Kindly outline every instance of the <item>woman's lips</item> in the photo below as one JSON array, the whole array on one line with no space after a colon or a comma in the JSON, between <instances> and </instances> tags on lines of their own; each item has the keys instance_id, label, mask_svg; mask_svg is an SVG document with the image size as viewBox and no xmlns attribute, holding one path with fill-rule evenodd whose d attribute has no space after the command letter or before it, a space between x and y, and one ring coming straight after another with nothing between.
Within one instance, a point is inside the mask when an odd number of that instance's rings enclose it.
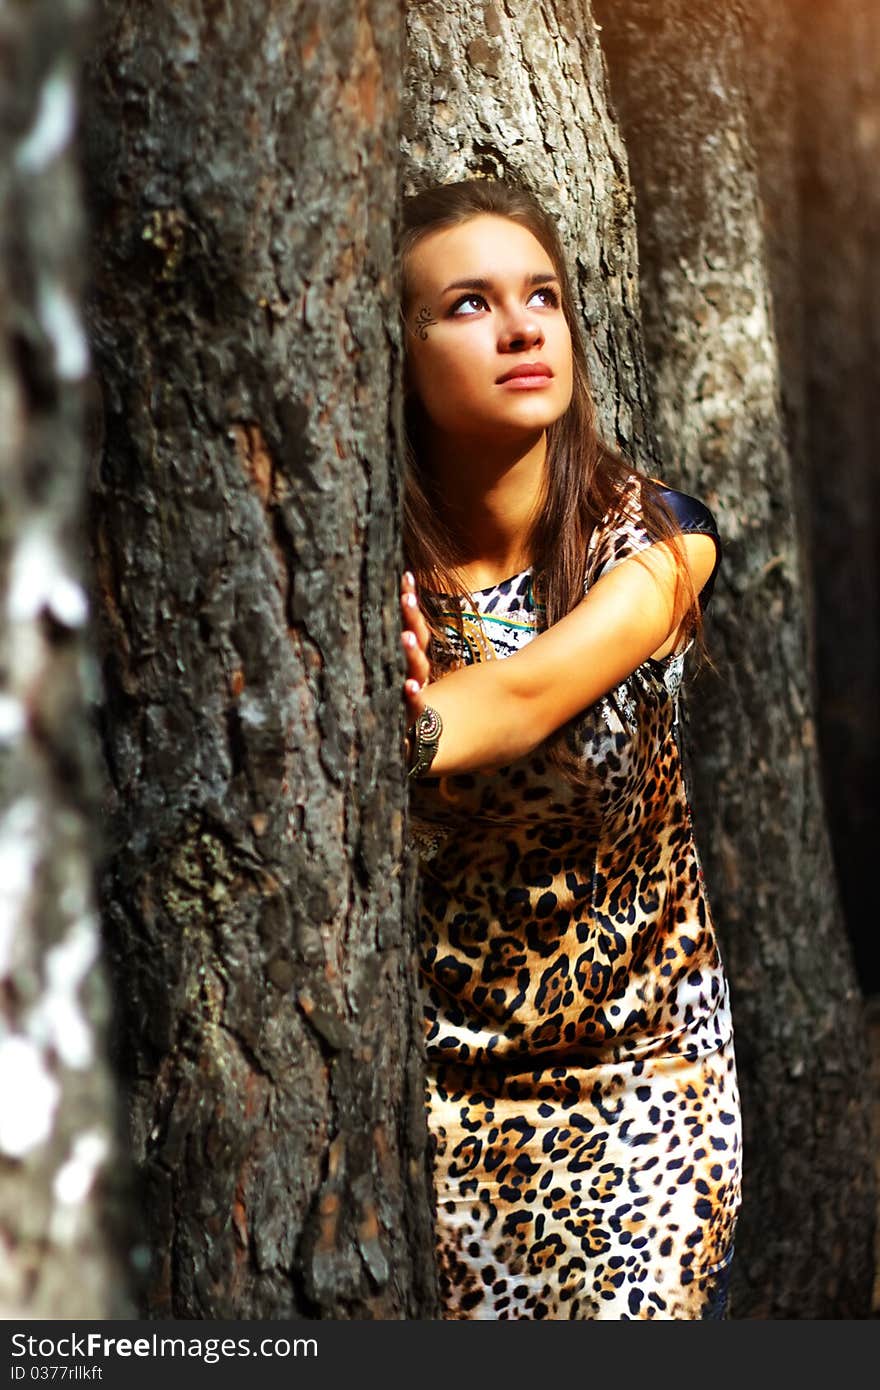
<instances>
[{"instance_id":1,"label":"woman's lips","mask_svg":"<svg viewBox=\"0 0 880 1390\"><path fill-rule=\"evenodd\" d=\"M546 364L540 363L526 364L513 368L498 379L498 384L517 389L535 389L547 386L552 379L552 371Z\"/></svg>"},{"instance_id":2,"label":"woman's lips","mask_svg":"<svg viewBox=\"0 0 880 1390\"><path fill-rule=\"evenodd\" d=\"M543 388L549 385L552 379L549 375L541 374L539 375L519 375L508 378L499 383L506 388L525 390L531 390Z\"/></svg>"}]
</instances>

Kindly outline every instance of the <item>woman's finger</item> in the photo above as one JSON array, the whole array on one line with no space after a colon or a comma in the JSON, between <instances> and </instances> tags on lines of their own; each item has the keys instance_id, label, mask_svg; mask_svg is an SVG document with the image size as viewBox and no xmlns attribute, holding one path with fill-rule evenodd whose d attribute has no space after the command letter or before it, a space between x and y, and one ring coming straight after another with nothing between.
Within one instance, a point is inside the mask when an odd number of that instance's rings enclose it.
<instances>
[{"instance_id":1,"label":"woman's finger","mask_svg":"<svg viewBox=\"0 0 880 1390\"><path fill-rule=\"evenodd\" d=\"M402 614L404 626L415 634L419 645L423 651L427 651L430 638L430 632L418 602L417 596L411 592L406 592L402 595L401 602Z\"/></svg>"},{"instance_id":2,"label":"woman's finger","mask_svg":"<svg viewBox=\"0 0 880 1390\"><path fill-rule=\"evenodd\" d=\"M419 683L413 679L408 679L404 686L404 695L406 706L406 721L407 727L414 722L426 707L428 702L423 688L419 688Z\"/></svg>"},{"instance_id":3,"label":"woman's finger","mask_svg":"<svg viewBox=\"0 0 880 1390\"><path fill-rule=\"evenodd\" d=\"M423 685L428 682L430 675L430 667L427 657L419 644L414 632L407 631L402 634L402 643L406 660L406 672L407 678L412 678L418 681L419 685Z\"/></svg>"},{"instance_id":4,"label":"woman's finger","mask_svg":"<svg viewBox=\"0 0 880 1390\"><path fill-rule=\"evenodd\" d=\"M404 696L407 712L407 725L411 724L425 708L428 702L425 692L430 676L430 666L427 656L430 633L417 599L413 574L409 570L401 577L401 605L403 630L401 639L405 657L406 671L404 687Z\"/></svg>"}]
</instances>

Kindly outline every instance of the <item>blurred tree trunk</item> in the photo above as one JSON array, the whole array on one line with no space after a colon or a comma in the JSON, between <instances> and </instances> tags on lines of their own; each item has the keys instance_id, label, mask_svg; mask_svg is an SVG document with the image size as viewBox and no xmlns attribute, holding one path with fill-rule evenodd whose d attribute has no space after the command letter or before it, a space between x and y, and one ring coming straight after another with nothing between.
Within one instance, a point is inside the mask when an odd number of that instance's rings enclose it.
<instances>
[{"instance_id":1,"label":"blurred tree trunk","mask_svg":"<svg viewBox=\"0 0 880 1390\"><path fill-rule=\"evenodd\" d=\"M880 293L876 265L880 233L880 9L873 0L815 0L805 24L802 0L749 0L745 6L747 71L778 334L786 416L803 491L804 534L814 595L819 738L830 829L842 901L864 987L880 991L880 955L874 923L872 872L877 832L876 786L880 777L880 624L880 556L876 520L880 512L877 405L880 395Z\"/></svg>"},{"instance_id":2,"label":"blurred tree trunk","mask_svg":"<svg viewBox=\"0 0 880 1390\"><path fill-rule=\"evenodd\" d=\"M694 0L666 0L661 13L645 0L596 0L615 104L622 120L636 193L644 325L657 423L669 480L704 498L719 517L727 555L711 613L711 645L719 670L691 703L691 740L695 748L695 821L731 978L745 1118L746 1183L734 1273L734 1315L755 1318L852 1318L866 1315L870 1293L873 1209L865 1037L849 950L838 901L821 792L809 671L806 598L795 526L795 495L780 392L780 375L746 78L747 63L740 8L702 6Z\"/></svg>"},{"instance_id":3,"label":"blurred tree trunk","mask_svg":"<svg viewBox=\"0 0 880 1390\"><path fill-rule=\"evenodd\" d=\"M121 1248L115 1094L106 1058L106 991L100 964L94 876L97 797L97 750L85 703L97 676L85 639L88 606L81 573L85 503L83 389L89 358L79 314L82 225L79 184L73 155L79 63L87 6L74 0L15 0L0 9L4 104L0 121L0 447L0 673L0 1240L0 1318L125 1317L126 1270Z\"/></svg>"},{"instance_id":4,"label":"blurred tree trunk","mask_svg":"<svg viewBox=\"0 0 880 1390\"><path fill-rule=\"evenodd\" d=\"M154 1257L148 1307L159 1317L428 1317L435 1297L422 1076L422 1028L409 923L411 880L400 872L405 801L399 624L398 338L392 256L397 190L400 15L395 0L222 4L107 1L91 74L87 173L98 219L93 330L105 390L104 443L95 477L93 541L103 629L108 814L116 833L104 891L125 1018L120 1044L129 1085L132 1129Z\"/></svg>"}]
</instances>

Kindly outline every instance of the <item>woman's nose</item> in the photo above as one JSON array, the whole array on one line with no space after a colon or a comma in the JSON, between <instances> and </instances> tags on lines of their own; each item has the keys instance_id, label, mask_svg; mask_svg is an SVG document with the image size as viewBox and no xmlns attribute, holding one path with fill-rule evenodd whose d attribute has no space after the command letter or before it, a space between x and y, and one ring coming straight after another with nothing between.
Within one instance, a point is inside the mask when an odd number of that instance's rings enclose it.
<instances>
[{"instance_id":1,"label":"woman's nose","mask_svg":"<svg viewBox=\"0 0 880 1390\"><path fill-rule=\"evenodd\" d=\"M502 331L501 336L501 348L505 351L515 351L525 349L542 343L544 339L543 331L540 323L529 311L524 311L517 315L512 315Z\"/></svg>"}]
</instances>

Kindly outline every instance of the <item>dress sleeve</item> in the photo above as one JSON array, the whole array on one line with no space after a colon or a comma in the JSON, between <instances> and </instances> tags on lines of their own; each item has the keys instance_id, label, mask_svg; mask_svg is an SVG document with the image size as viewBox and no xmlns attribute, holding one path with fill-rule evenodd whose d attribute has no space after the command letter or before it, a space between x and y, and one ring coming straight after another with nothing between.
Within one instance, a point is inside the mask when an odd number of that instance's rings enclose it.
<instances>
[{"instance_id":1,"label":"dress sleeve","mask_svg":"<svg viewBox=\"0 0 880 1390\"><path fill-rule=\"evenodd\" d=\"M715 562L709 577L700 592L700 605L703 612L707 607L721 562L722 550L721 540L714 516L702 501L687 494L661 486L660 491L662 497L674 514L683 533L709 535L715 543Z\"/></svg>"},{"instance_id":2,"label":"dress sleeve","mask_svg":"<svg viewBox=\"0 0 880 1390\"><path fill-rule=\"evenodd\" d=\"M585 591L600 578L625 559L649 547L657 538L646 529L641 506L641 481L634 476L612 521L604 521L594 529L589 546ZM674 515L683 533L710 535L715 542L716 556L712 572L700 592L700 609L704 612L710 599L721 560L721 542L715 519L710 511L699 499L657 483L660 495Z\"/></svg>"}]
</instances>

